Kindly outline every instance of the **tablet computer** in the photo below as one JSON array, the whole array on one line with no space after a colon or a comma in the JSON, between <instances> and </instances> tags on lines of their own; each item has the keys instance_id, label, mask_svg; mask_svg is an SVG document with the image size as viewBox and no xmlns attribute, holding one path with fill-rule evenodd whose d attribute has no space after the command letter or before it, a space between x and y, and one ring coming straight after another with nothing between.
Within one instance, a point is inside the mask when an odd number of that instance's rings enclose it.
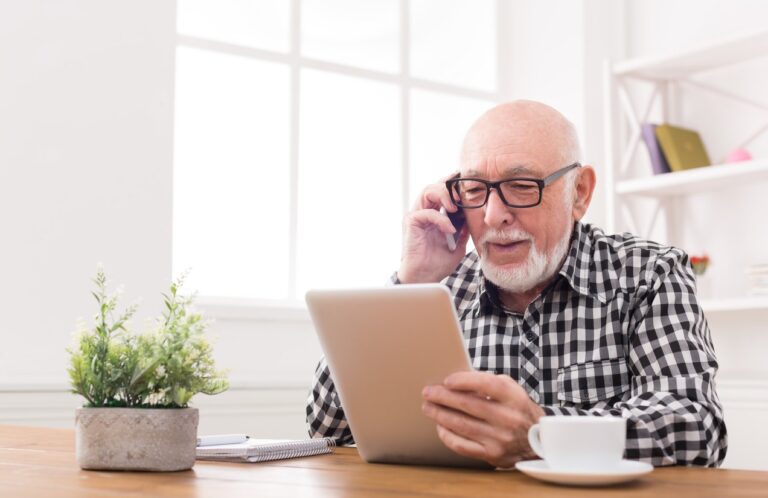
<instances>
[{"instance_id":1,"label":"tablet computer","mask_svg":"<svg viewBox=\"0 0 768 498\"><path fill-rule=\"evenodd\" d=\"M451 372L472 370L451 295L445 286L438 284L402 284L385 288L338 290L311 290L306 295L306 302L343 408L361 458L368 462L491 468L487 462L458 455L444 445L437 435L435 423L421 412L422 390L427 385L440 384Z\"/></svg>"}]
</instances>

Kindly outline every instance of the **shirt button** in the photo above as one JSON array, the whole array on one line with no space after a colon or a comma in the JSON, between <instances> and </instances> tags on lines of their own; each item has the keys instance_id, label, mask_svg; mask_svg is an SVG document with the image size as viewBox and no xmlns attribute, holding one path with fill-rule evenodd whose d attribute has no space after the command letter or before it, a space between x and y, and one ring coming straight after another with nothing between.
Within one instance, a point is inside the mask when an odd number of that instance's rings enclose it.
<instances>
[{"instance_id":1,"label":"shirt button","mask_svg":"<svg viewBox=\"0 0 768 498\"><path fill-rule=\"evenodd\" d=\"M526 335L526 337L529 342L533 342L534 341L536 337L534 333L532 332L527 332Z\"/></svg>"}]
</instances>

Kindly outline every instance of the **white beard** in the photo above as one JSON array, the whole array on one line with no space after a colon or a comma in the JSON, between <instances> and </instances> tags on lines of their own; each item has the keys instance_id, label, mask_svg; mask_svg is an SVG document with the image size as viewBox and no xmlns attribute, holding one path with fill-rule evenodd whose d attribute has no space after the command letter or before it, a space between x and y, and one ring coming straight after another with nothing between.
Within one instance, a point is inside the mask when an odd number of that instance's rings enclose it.
<instances>
[{"instance_id":1,"label":"white beard","mask_svg":"<svg viewBox=\"0 0 768 498\"><path fill-rule=\"evenodd\" d=\"M526 261L511 268L498 267L489 261L481 254L480 263L483 274L487 279L501 289L511 293L521 293L529 291L538 285L550 279L559 269L570 245L571 234L569 230L548 255L539 251L534 243L533 238L529 233L519 229L506 230L508 231L490 230L483 236L480 246L484 248L488 241L515 241L526 240L530 241L530 250Z\"/></svg>"}]
</instances>

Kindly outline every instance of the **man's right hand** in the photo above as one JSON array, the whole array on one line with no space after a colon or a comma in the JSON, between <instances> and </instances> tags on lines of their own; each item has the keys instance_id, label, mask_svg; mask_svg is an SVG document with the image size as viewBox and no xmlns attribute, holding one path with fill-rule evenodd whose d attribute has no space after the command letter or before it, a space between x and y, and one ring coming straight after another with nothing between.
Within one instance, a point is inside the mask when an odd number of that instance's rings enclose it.
<instances>
[{"instance_id":1,"label":"man's right hand","mask_svg":"<svg viewBox=\"0 0 768 498\"><path fill-rule=\"evenodd\" d=\"M429 283L438 282L449 275L458 265L465 255L469 233L466 223L462 229L454 251L449 250L445 235L455 233L455 229L446 215L440 213L439 209L443 207L449 212L455 212L459 209L454 205L443 182L430 185L424 189L411 210L405 217L404 224L403 245L400 268L397 273L401 283Z\"/></svg>"}]
</instances>

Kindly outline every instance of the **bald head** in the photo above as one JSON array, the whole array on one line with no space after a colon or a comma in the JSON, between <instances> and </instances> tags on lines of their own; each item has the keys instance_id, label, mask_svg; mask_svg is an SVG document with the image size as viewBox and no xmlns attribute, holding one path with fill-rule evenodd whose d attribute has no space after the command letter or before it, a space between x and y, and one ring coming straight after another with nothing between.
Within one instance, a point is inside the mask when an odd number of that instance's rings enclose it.
<instances>
[{"instance_id":1,"label":"bald head","mask_svg":"<svg viewBox=\"0 0 768 498\"><path fill-rule=\"evenodd\" d=\"M580 160L580 149L575 127L560 112L549 106L539 102L524 100L518 100L498 105L479 117L467 132L462 148L462 165L471 162L473 156L480 155L493 151L536 149L551 168L557 168Z\"/></svg>"}]
</instances>

